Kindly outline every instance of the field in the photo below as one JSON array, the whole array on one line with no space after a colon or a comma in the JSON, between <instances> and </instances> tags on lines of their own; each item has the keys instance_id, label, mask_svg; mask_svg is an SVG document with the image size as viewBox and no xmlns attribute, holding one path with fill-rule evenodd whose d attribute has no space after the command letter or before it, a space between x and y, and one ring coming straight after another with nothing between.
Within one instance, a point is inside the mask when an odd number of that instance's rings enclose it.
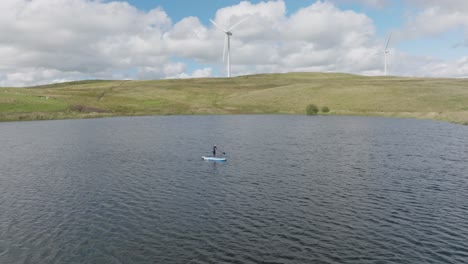
<instances>
[{"instance_id":1,"label":"field","mask_svg":"<svg viewBox=\"0 0 468 264\"><path fill-rule=\"evenodd\" d=\"M440 120L462 124L468 124L468 79L405 78L401 77L368 77L348 74L326 73L288 73L284 74L266 74L243 76L232 78L212 78L142 81L84 81L23 88L0 88L0 121L57 119L142 115L243 114L304 114L308 104L314 104L319 107L328 106L331 115L360 115L419 118Z\"/></svg>"}]
</instances>

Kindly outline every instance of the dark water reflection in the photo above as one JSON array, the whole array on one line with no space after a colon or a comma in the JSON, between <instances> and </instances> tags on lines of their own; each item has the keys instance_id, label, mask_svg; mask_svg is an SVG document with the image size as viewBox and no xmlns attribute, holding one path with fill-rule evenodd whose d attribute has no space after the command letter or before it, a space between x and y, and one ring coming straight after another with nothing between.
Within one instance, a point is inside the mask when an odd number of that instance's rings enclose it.
<instances>
[{"instance_id":1,"label":"dark water reflection","mask_svg":"<svg viewBox=\"0 0 468 264\"><path fill-rule=\"evenodd\" d=\"M0 263L468 263L468 127L429 121L357 117L257 116L175 116L171 117L144 117L56 121L0 123ZM203 162L200 157L209 153L214 143L229 156L226 163Z\"/></svg>"}]
</instances>

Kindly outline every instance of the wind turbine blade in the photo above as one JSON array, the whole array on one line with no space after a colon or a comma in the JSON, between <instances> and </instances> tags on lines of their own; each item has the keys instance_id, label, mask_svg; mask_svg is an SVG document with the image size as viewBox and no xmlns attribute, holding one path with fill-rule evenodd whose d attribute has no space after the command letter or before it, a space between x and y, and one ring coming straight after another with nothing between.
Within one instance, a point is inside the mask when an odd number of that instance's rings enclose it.
<instances>
[{"instance_id":1,"label":"wind turbine blade","mask_svg":"<svg viewBox=\"0 0 468 264\"><path fill-rule=\"evenodd\" d=\"M236 27L242 23L249 18L247 17L243 19L242 20L235 24L226 31L231 31L232 30Z\"/></svg>"},{"instance_id":2,"label":"wind turbine blade","mask_svg":"<svg viewBox=\"0 0 468 264\"><path fill-rule=\"evenodd\" d=\"M211 23L224 32L227 33L228 31L223 28L213 21L214 20L208 19L212 22Z\"/></svg>"},{"instance_id":3,"label":"wind turbine blade","mask_svg":"<svg viewBox=\"0 0 468 264\"><path fill-rule=\"evenodd\" d=\"M387 50L389 45L392 35L393 34L390 34L385 48L385 53Z\"/></svg>"}]
</instances>

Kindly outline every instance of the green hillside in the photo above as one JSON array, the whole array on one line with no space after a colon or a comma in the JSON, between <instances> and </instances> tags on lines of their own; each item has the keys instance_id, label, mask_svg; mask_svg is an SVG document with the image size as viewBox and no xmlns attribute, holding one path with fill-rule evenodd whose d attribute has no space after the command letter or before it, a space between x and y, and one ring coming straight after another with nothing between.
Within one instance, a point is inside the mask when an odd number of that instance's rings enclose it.
<instances>
[{"instance_id":1,"label":"green hillside","mask_svg":"<svg viewBox=\"0 0 468 264\"><path fill-rule=\"evenodd\" d=\"M328 114L351 115L369 115L423 118L468 124L468 79L405 78L401 77L367 77L355 75L330 73L288 73L286 74L266 74L226 78L212 78L142 81L85 81L24 88L0 88L0 120L26 120L101 117L112 116L145 115L212 114L304 114L308 104L315 104L320 107L327 106L332 110Z\"/></svg>"}]
</instances>

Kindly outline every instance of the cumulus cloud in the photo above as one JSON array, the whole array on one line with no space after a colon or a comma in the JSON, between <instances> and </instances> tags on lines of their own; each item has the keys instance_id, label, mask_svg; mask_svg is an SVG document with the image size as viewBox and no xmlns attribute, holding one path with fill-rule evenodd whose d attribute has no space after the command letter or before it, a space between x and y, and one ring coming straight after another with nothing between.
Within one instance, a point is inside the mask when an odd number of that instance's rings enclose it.
<instances>
[{"instance_id":1,"label":"cumulus cloud","mask_svg":"<svg viewBox=\"0 0 468 264\"><path fill-rule=\"evenodd\" d=\"M289 16L286 13L286 7L284 1L274 1L253 5L247 2L243 2L238 5L219 10L216 16L216 22L221 25L230 25L248 16L247 21L234 30L233 43L233 62L244 68L250 68L253 72L272 71L292 71L308 69L318 71L341 71L351 64L356 64L358 58L347 54L373 49L373 38L375 34L375 29L371 20L366 15L350 11L341 10L331 3L319 1L301 9ZM222 40L218 48L222 50ZM353 71L358 72L359 68Z\"/></svg>"},{"instance_id":2,"label":"cumulus cloud","mask_svg":"<svg viewBox=\"0 0 468 264\"><path fill-rule=\"evenodd\" d=\"M125 2L108 2L85 0L1 0L0 8L0 86L20 86L81 79L147 79L204 77L224 75L225 69L222 59L225 34L214 26L196 17L189 17L173 22L163 9L158 7L148 11L139 10ZM389 0L353 0L317 1L288 14L286 1L281 0L254 3L247 1L219 9L212 19L222 27L229 27L243 19L248 19L235 28L231 40L233 75L267 72L308 71L346 72L373 75L383 73L383 59L373 54L382 49L385 41L377 38L374 22L365 14L356 11L340 9L338 2L360 3L376 7L388 6ZM438 34L456 27L464 28L468 33L468 2L456 0L445 2L430 0L410 0L411 5L418 7L417 12L410 15L405 29L394 34L403 38L407 36ZM434 76L467 76L466 58L450 62L412 56L395 50L391 51L389 70L392 74ZM426 21L439 21L430 24Z\"/></svg>"},{"instance_id":3,"label":"cumulus cloud","mask_svg":"<svg viewBox=\"0 0 468 264\"><path fill-rule=\"evenodd\" d=\"M416 37L433 36L452 30L460 28L466 32L468 32L468 17L467 12L462 12L456 9L451 9L443 8L438 5L437 5L426 8L415 16L410 18L405 28L401 30L402 34L408 37L410 36L414 38ZM437 23L433 23L429 21L437 21Z\"/></svg>"},{"instance_id":4,"label":"cumulus cloud","mask_svg":"<svg viewBox=\"0 0 468 264\"><path fill-rule=\"evenodd\" d=\"M145 12L140 11L125 2L116 2L104 3L96 1L74 0L1 0L0 5L0 55L3 59L0 68L6 77L2 83L14 85L33 84L49 80L54 81L48 73L52 72L56 75L62 74L65 79L76 77L97 76L105 75L108 79L115 77L108 72L117 71L130 67L139 66L143 67L155 62L163 61L169 55L164 52L164 44L161 40L162 35L171 25L171 21L163 10L156 9ZM19 76L24 76L24 80L20 80Z\"/></svg>"},{"instance_id":5,"label":"cumulus cloud","mask_svg":"<svg viewBox=\"0 0 468 264\"><path fill-rule=\"evenodd\" d=\"M415 11L407 16L406 25L398 30L398 34L406 38L433 37L452 30L460 30L464 33L465 41L468 41L468 1L464 0L436 1L437 0L409 0L408 3L415 7Z\"/></svg>"}]
</instances>

